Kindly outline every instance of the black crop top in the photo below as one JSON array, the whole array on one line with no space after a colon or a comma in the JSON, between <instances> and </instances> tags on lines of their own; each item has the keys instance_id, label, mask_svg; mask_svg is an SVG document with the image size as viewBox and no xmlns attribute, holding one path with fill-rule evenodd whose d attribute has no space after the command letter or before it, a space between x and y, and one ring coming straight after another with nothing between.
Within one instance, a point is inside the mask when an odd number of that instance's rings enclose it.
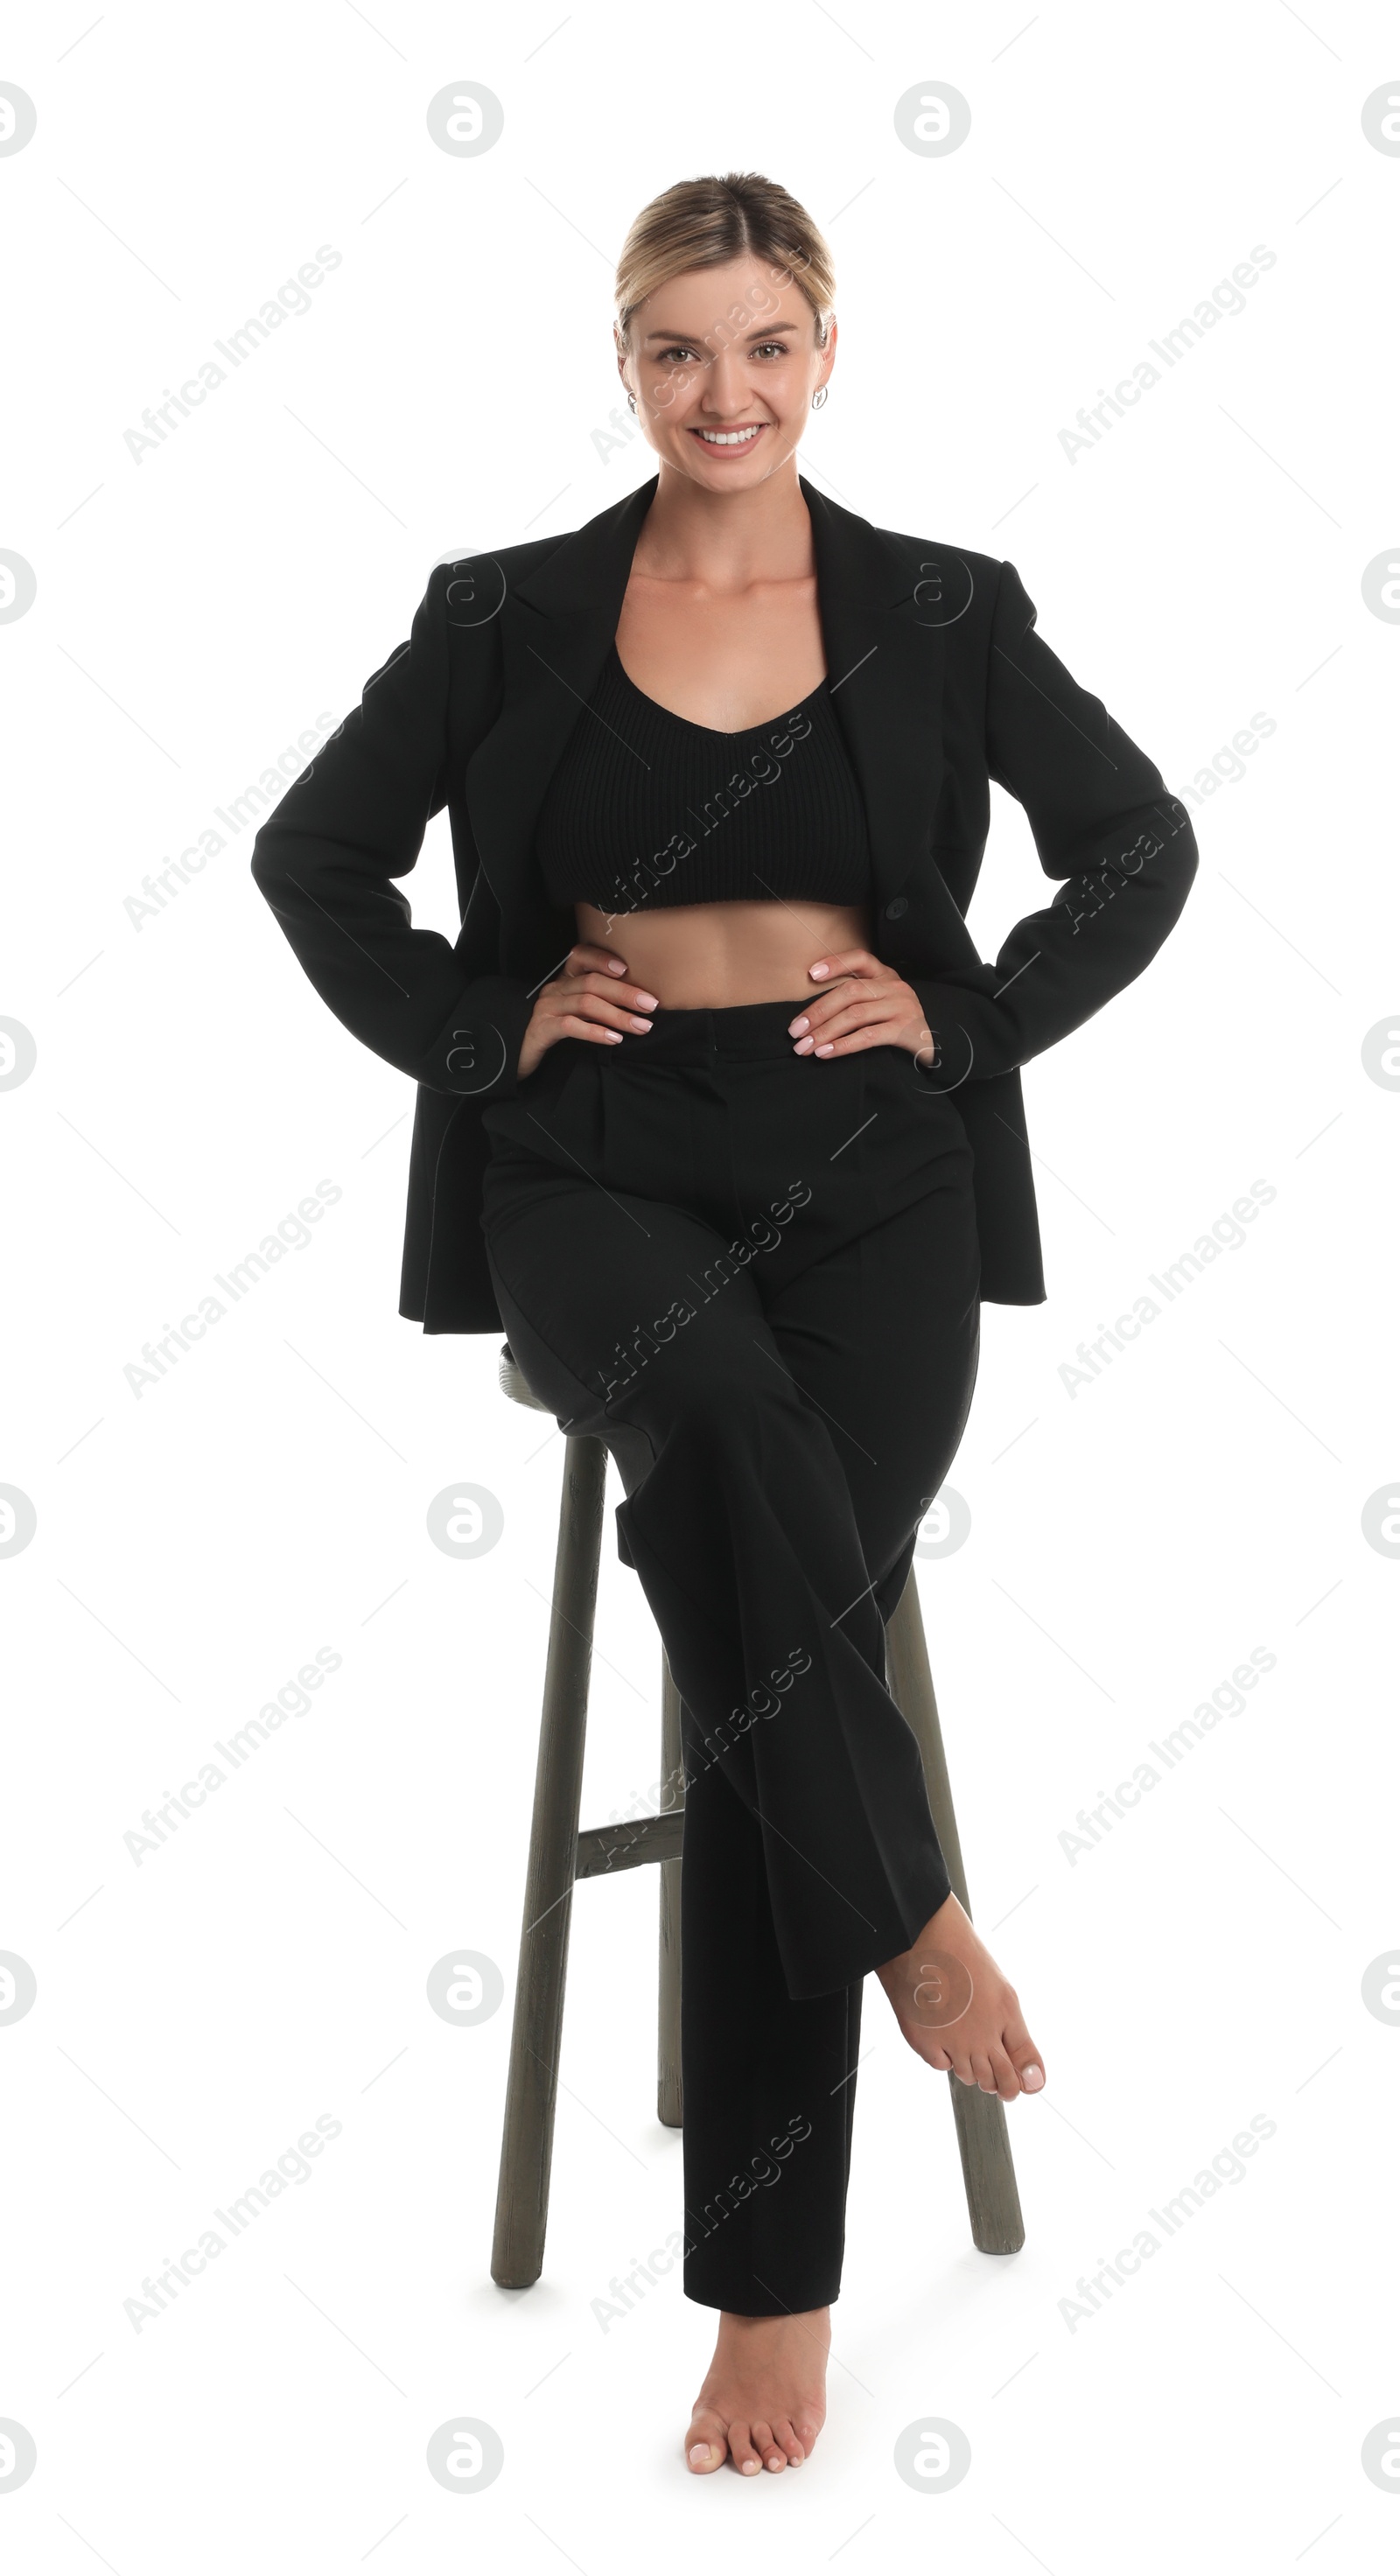
<instances>
[{"instance_id":1,"label":"black crop top","mask_svg":"<svg viewBox=\"0 0 1400 2576\"><path fill-rule=\"evenodd\" d=\"M661 906L734 900L804 900L854 906L870 894L871 862L863 800L824 681L792 712L734 734L704 727L659 706L630 681L615 646L554 772L536 825L535 850L551 899L563 907L582 900L613 914Z\"/></svg>"}]
</instances>

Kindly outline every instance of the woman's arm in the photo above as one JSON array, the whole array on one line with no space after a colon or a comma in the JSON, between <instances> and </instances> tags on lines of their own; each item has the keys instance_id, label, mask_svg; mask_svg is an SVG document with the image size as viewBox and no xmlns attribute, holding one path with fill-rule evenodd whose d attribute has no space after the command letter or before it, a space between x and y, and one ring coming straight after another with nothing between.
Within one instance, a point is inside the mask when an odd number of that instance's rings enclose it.
<instances>
[{"instance_id":1,"label":"woman's arm","mask_svg":"<svg viewBox=\"0 0 1400 2576\"><path fill-rule=\"evenodd\" d=\"M451 764L463 764L472 744L454 737L451 718L447 594L454 567L440 564L433 570L407 640L367 682L361 698L255 835L251 871L310 980L341 1022L369 1047L420 1084L484 1100L510 1097L532 1002L522 981L492 973L469 975L465 965L466 930L456 948L439 932L412 928L408 901L393 881L414 868L429 819L446 803ZM496 711L485 706L481 732Z\"/></svg>"},{"instance_id":2,"label":"woman's arm","mask_svg":"<svg viewBox=\"0 0 1400 2576\"><path fill-rule=\"evenodd\" d=\"M1079 685L1035 631L1036 612L1013 565L1002 563L991 628L985 735L988 774L1024 805L1045 874L1065 881L1048 907L1021 920L1003 943L994 965L954 969L942 980L910 979L939 1048L934 1073L951 1085L1012 1070L1079 1026L1145 969L1182 911L1199 859L1187 809L1166 793L1161 773L1106 712L1102 702Z\"/></svg>"}]
</instances>

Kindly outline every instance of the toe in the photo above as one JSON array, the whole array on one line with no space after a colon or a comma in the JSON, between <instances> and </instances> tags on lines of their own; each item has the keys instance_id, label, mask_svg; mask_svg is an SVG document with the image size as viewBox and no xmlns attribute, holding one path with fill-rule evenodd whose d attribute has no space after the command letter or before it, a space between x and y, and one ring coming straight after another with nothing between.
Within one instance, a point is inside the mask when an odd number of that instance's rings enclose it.
<instances>
[{"instance_id":1,"label":"toe","mask_svg":"<svg viewBox=\"0 0 1400 2576\"><path fill-rule=\"evenodd\" d=\"M725 2430L720 2417L705 2409L695 2415L686 2439L687 2466L696 2474L710 2473L723 2464L727 2450Z\"/></svg>"},{"instance_id":2,"label":"toe","mask_svg":"<svg viewBox=\"0 0 1400 2576\"><path fill-rule=\"evenodd\" d=\"M1018 2082L1022 2090L1032 2092L1042 2089L1046 2079L1041 2055L1032 2040L1019 2007L1019 2000L1011 1990L1002 2035L1006 2052L1017 2073Z\"/></svg>"},{"instance_id":3,"label":"toe","mask_svg":"<svg viewBox=\"0 0 1400 2576\"><path fill-rule=\"evenodd\" d=\"M1046 2079L1042 2062L1033 2042L1027 2037L1022 2043L1010 2045L1008 2052L1023 2091L1033 2093L1043 2088Z\"/></svg>"},{"instance_id":4,"label":"toe","mask_svg":"<svg viewBox=\"0 0 1400 2576\"><path fill-rule=\"evenodd\" d=\"M1005 2049L998 2044L989 2049L989 2058L998 2093L1003 2102L1015 2099L1021 2089L1020 2077Z\"/></svg>"},{"instance_id":5,"label":"toe","mask_svg":"<svg viewBox=\"0 0 1400 2576\"><path fill-rule=\"evenodd\" d=\"M775 2441L783 2450L790 2465L801 2465L805 2455L804 2445L793 2424L785 2419L775 2419L772 2428Z\"/></svg>"},{"instance_id":6,"label":"toe","mask_svg":"<svg viewBox=\"0 0 1400 2576\"><path fill-rule=\"evenodd\" d=\"M787 2467L786 2455L776 2440L771 2425L763 2421L756 2421L750 2428L753 2444L765 2468L770 2471L781 2471Z\"/></svg>"},{"instance_id":7,"label":"toe","mask_svg":"<svg viewBox=\"0 0 1400 2576\"><path fill-rule=\"evenodd\" d=\"M744 2475L758 2474L761 2468L761 2460L751 2437L752 2428L745 2423L731 2422L728 2427L728 2442L730 2455L737 2469Z\"/></svg>"},{"instance_id":8,"label":"toe","mask_svg":"<svg viewBox=\"0 0 1400 2576\"><path fill-rule=\"evenodd\" d=\"M997 2088L996 2080L988 2054L974 2052L971 2061L974 2076L980 2091L990 2094L996 2092Z\"/></svg>"},{"instance_id":9,"label":"toe","mask_svg":"<svg viewBox=\"0 0 1400 2576\"><path fill-rule=\"evenodd\" d=\"M810 2457L821 2428L819 2421L805 2415L793 2419L793 2430L800 2444L804 2458Z\"/></svg>"}]
</instances>

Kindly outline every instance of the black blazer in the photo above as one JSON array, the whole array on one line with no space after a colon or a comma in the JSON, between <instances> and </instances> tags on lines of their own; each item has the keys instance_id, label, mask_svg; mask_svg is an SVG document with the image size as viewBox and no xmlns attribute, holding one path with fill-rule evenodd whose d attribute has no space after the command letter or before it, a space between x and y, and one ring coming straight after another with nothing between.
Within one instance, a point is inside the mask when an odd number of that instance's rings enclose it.
<instances>
[{"instance_id":1,"label":"black blazer","mask_svg":"<svg viewBox=\"0 0 1400 2576\"><path fill-rule=\"evenodd\" d=\"M1198 864L1192 825L1154 766L1035 633L1035 609L1011 563L881 529L800 481L812 525L828 681L866 807L873 859L872 946L915 990L940 1051L928 1080L952 1092L973 1147L984 1300L1028 1305L1046 1298L1034 1186L1018 1067L1082 1023L1143 970L1179 916ZM531 846L550 776L613 642L639 533L657 477L577 529L434 567L410 633L255 835L252 873L316 989L351 1032L418 1082L399 1311L433 1332L501 1331L480 1228L481 1175L490 1150L480 1110L511 1095L532 999L575 942L574 916L550 901ZM990 826L989 778L1023 803L1046 875L1062 881L1049 905L1016 924L992 965L980 961L964 922ZM457 942L413 926L399 884L417 860L428 819L448 806L462 921Z\"/></svg>"}]
</instances>

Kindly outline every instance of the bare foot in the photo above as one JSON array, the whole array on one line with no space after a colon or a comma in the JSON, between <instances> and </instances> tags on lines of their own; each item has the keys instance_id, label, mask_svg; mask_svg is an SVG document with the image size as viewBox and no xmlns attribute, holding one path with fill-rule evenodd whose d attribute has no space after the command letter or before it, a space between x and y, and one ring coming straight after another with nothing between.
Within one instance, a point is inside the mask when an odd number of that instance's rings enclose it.
<instances>
[{"instance_id":1,"label":"bare foot","mask_svg":"<svg viewBox=\"0 0 1400 2576\"><path fill-rule=\"evenodd\" d=\"M761 2466L777 2472L808 2457L825 2417L825 2370L830 2341L829 2308L789 2316L753 2317L722 2311L715 2355L695 2405L686 2443L687 2466L697 2475L712 2472L729 2458L741 2473L756 2474Z\"/></svg>"},{"instance_id":2,"label":"bare foot","mask_svg":"<svg viewBox=\"0 0 1400 2576\"><path fill-rule=\"evenodd\" d=\"M906 2040L926 2062L1007 2101L1043 2088L1046 2079L1040 2056L1030 2037L1015 1992L980 1939L956 1896L950 1895L928 1923L915 1946L877 1969Z\"/></svg>"}]
</instances>

